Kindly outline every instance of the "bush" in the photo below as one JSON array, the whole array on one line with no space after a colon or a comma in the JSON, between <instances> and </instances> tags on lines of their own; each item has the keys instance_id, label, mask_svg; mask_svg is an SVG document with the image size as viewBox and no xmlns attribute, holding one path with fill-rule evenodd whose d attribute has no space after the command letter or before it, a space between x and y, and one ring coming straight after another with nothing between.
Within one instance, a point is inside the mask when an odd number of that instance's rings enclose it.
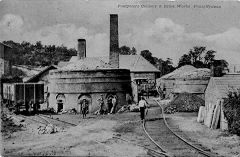
<instances>
[{"instance_id":1,"label":"bush","mask_svg":"<svg viewBox=\"0 0 240 157\"><path fill-rule=\"evenodd\" d=\"M228 122L228 128L230 133L237 134L239 137L240 135L240 94L239 94L240 92L230 92L228 95L228 97L224 99L223 108L224 115L226 118Z\"/></svg>"}]
</instances>

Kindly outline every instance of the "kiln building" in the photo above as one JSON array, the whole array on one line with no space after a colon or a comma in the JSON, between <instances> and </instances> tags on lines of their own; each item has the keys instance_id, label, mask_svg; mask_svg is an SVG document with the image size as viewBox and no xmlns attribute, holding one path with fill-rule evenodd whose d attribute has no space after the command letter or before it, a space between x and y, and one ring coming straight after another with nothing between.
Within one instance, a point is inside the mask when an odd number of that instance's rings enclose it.
<instances>
[{"instance_id":1,"label":"kiln building","mask_svg":"<svg viewBox=\"0 0 240 157\"><path fill-rule=\"evenodd\" d=\"M117 96L118 104L116 110L121 106L126 104L126 94L131 94L131 82L130 71L126 69L119 69L119 55L118 32L118 16L114 14L110 16L110 46L109 61L108 63L104 62L99 58L86 58L86 39L78 39L78 54L75 61L57 70L53 70L50 74L49 78L49 89L50 95L49 99L50 107L52 107L57 111L65 110L74 108L80 113L80 107L83 99L86 99L89 107L89 112L93 112L99 109L99 104L98 99L103 96L105 104L105 107L107 107L107 100L113 96Z\"/></svg>"}]
</instances>

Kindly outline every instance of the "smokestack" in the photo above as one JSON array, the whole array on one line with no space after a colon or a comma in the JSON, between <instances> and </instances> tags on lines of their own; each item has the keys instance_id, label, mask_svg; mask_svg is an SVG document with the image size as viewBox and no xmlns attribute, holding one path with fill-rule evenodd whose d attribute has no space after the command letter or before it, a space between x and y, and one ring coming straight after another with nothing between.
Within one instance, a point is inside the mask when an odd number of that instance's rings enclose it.
<instances>
[{"instance_id":1,"label":"smokestack","mask_svg":"<svg viewBox=\"0 0 240 157\"><path fill-rule=\"evenodd\" d=\"M82 59L86 58L86 40L84 39L78 39L78 52L77 53L78 59Z\"/></svg>"},{"instance_id":2,"label":"smokestack","mask_svg":"<svg viewBox=\"0 0 240 157\"><path fill-rule=\"evenodd\" d=\"M109 62L113 67L114 68L119 68L119 49L118 32L118 15L116 14L110 14L110 47Z\"/></svg>"}]
</instances>

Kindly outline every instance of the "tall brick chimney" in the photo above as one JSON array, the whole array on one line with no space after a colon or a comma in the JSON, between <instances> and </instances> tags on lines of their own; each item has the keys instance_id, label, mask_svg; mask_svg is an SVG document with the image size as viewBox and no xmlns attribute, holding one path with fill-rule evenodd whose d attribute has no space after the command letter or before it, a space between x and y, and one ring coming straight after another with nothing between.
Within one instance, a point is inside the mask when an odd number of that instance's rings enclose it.
<instances>
[{"instance_id":1,"label":"tall brick chimney","mask_svg":"<svg viewBox=\"0 0 240 157\"><path fill-rule=\"evenodd\" d=\"M116 14L110 14L110 47L109 62L113 67L114 68L119 68L119 49L118 32L118 15Z\"/></svg>"},{"instance_id":2,"label":"tall brick chimney","mask_svg":"<svg viewBox=\"0 0 240 157\"><path fill-rule=\"evenodd\" d=\"M78 39L78 52L77 53L78 59L82 59L86 58L86 40L84 39Z\"/></svg>"}]
</instances>

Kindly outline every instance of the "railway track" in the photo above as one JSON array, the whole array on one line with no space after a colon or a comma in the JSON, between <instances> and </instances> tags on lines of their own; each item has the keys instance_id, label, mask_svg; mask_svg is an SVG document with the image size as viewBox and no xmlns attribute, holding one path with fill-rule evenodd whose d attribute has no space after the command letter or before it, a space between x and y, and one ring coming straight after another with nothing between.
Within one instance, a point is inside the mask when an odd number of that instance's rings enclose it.
<instances>
[{"instance_id":1,"label":"railway track","mask_svg":"<svg viewBox=\"0 0 240 157\"><path fill-rule=\"evenodd\" d=\"M52 117L40 114L39 116L40 116L45 119L46 119L52 123L53 124L62 126L66 127L71 126L76 126L78 125L70 122L69 122L58 119L52 118Z\"/></svg>"},{"instance_id":2,"label":"railway track","mask_svg":"<svg viewBox=\"0 0 240 157\"><path fill-rule=\"evenodd\" d=\"M72 123L57 119L54 119L45 115L37 115L31 116L17 115L23 118L27 119L31 121L39 123L41 125L46 125L51 124L55 126L66 127L73 126L77 126L77 125Z\"/></svg>"},{"instance_id":3,"label":"railway track","mask_svg":"<svg viewBox=\"0 0 240 157\"><path fill-rule=\"evenodd\" d=\"M167 156L188 157L217 157L217 155L208 151L197 144L194 144L188 140L184 139L182 135L182 134L176 126L170 126L164 113L163 110L162 106L156 101L156 103L161 107L159 107L154 110L148 110L148 112L146 116L146 120L143 124L142 126L145 133L155 146L153 146L153 149L159 151L163 152L165 154L157 154L153 153L152 156Z\"/></svg>"},{"instance_id":4,"label":"railway track","mask_svg":"<svg viewBox=\"0 0 240 157\"><path fill-rule=\"evenodd\" d=\"M37 115L33 116L18 115L18 116L31 121L36 122L42 125L46 125L50 124L50 122L44 118L42 118L42 117Z\"/></svg>"}]
</instances>

